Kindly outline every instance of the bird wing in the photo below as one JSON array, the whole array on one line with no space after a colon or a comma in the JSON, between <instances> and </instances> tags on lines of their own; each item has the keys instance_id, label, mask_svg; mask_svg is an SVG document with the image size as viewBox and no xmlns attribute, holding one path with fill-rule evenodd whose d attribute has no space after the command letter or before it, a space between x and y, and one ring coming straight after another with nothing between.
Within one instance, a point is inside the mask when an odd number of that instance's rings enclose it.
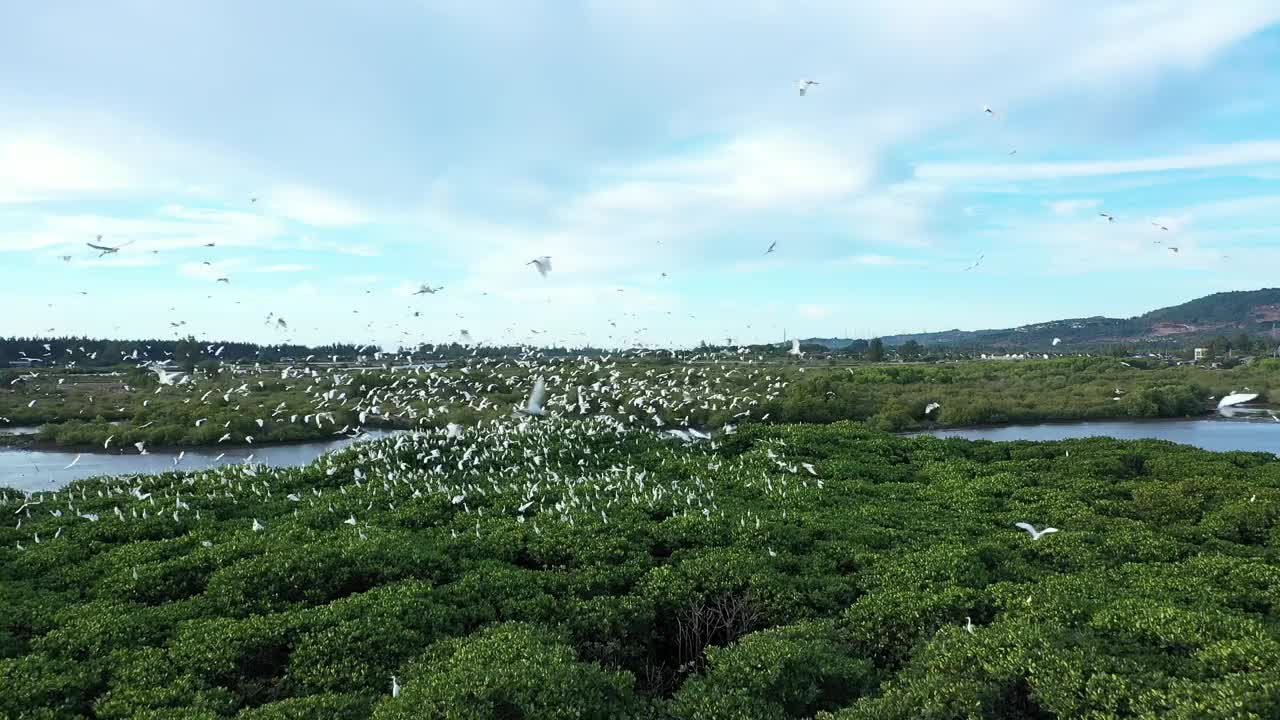
<instances>
[{"instance_id":1,"label":"bird wing","mask_svg":"<svg viewBox=\"0 0 1280 720\"><path fill-rule=\"evenodd\" d=\"M1037 534L1037 530L1030 524L1026 522L1015 522L1015 527L1022 529L1033 535L1033 536Z\"/></svg>"},{"instance_id":2,"label":"bird wing","mask_svg":"<svg viewBox=\"0 0 1280 720\"><path fill-rule=\"evenodd\" d=\"M546 393L545 386L545 380L540 376L536 381L527 403L526 410L532 412L541 410L544 402Z\"/></svg>"},{"instance_id":3,"label":"bird wing","mask_svg":"<svg viewBox=\"0 0 1280 720\"><path fill-rule=\"evenodd\" d=\"M1040 534L1042 535L1050 533L1054 533L1059 531L1058 528L1050 527L1043 530Z\"/></svg>"},{"instance_id":4,"label":"bird wing","mask_svg":"<svg viewBox=\"0 0 1280 720\"><path fill-rule=\"evenodd\" d=\"M104 251L111 251L117 249L112 247L103 246L92 243L85 243L90 247L97 250Z\"/></svg>"}]
</instances>

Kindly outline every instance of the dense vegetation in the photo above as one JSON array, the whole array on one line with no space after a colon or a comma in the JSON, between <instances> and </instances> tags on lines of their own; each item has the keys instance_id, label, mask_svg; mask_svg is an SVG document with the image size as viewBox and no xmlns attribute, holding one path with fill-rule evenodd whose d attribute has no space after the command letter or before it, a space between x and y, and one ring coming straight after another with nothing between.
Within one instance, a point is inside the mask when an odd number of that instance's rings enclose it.
<instances>
[{"instance_id":1,"label":"dense vegetation","mask_svg":"<svg viewBox=\"0 0 1280 720\"><path fill-rule=\"evenodd\" d=\"M113 340L70 336L72 337L0 337L0 369L13 361L36 359L39 366L67 366L89 368L108 368L122 363L157 362L172 361L192 366L201 362L275 362L288 357L300 358L310 355L326 358L336 355L342 358L354 358L362 348L349 344L338 343L314 347L293 344L263 345L241 342L213 341L197 341L191 337L177 339ZM362 352L371 353L379 351L376 346L366 346Z\"/></svg>"},{"instance_id":2,"label":"dense vegetation","mask_svg":"<svg viewBox=\"0 0 1280 720\"><path fill-rule=\"evenodd\" d=\"M1230 369L1171 364L1154 360L1077 357L1022 361L971 361L940 364L741 360L734 354L708 353L700 359L628 355L593 362L545 355L521 362L499 359L456 361L447 368L389 370L380 365L341 371L300 365L286 373L276 367L223 365L195 373L186 385L159 386L156 374L136 367L118 375L61 371L0 371L0 425L45 425L36 440L69 448L100 449L109 437L118 450L141 440L154 447L204 445L258 443L330 438L354 427L442 427L449 422L469 424L507 414L527 396L535 374L547 377L552 413L571 416L609 414L624 422L652 427L687 426L714 428L745 422L823 422L862 419L888 431L1012 422L1065 421L1113 418L1162 418L1201 415L1214 407L1213 399L1246 386L1266 397L1280 374L1280 360L1264 359ZM0 443L31 442L0 435ZM930 414L925 409L935 401L942 406Z\"/></svg>"},{"instance_id":3,"label":"dense vegetation","mask_svg":"<svg viewBox=\"0 0 1280 720\"><path fill-rule=\"evenodd\" d=\"M1266 454L1205 452L1161 442L1084 441L1000 444L892 436L854 426L749 426L713 445L664 443L648 433L605 433L598 424L548 420L521 431L477 433L459 444L427 434L368 444L295 470L240 467L215 473L79 482L64 492L24 500L11 490L0 510L22 522L0 531L0 716L17 718L801 718L1264 718L1280 716L1280 462ZM1062 529L1036 541L1012 525L1020 520ZM404 692L391 698L392 675Z\"/></svg>"}]
</instances>

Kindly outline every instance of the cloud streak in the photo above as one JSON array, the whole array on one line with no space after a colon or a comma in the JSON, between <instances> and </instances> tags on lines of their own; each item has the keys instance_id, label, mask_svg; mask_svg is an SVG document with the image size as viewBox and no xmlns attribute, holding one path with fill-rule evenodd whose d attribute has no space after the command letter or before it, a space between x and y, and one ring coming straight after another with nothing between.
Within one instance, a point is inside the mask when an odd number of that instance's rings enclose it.
<instances>
[{"instance_id":1,"label":"cloud streak","mask_svg":"<svg viewBox=\"0 0 1280 720\"><path fill-rule=\"evenodd\" d=\"M964 181L993 181L997 182L1057 180L1066 178L1183 171L1216 168L1262 166L1280 163L1280 140L1266 140L1207 147L1177 154L1125 160L1015 164L971 163L923 163L916 166L915 176L924 180L953 182Z\"/></svg>"}]
</instances>

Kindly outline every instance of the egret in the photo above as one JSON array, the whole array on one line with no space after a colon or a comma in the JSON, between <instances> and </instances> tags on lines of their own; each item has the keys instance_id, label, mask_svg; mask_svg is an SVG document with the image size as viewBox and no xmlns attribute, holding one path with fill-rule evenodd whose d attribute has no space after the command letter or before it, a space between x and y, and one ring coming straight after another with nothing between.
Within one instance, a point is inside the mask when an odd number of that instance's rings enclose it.
<instances>
[{"instance_id":1,"label":"egret","mask_svg":"<svg viewBox=\"0 0 1280 720\"><path fill-rule=\"evenodd\" d=\"M1014 524L1015 526L1027 532L1031 535L1033 541L1038 540L1043 536L1051 533L1055 533L1059 531L1057 528L1049 527L1042 530L1038 530L1032 525L1026 522L1019 522Z\"/></svg>"}]
</instances>

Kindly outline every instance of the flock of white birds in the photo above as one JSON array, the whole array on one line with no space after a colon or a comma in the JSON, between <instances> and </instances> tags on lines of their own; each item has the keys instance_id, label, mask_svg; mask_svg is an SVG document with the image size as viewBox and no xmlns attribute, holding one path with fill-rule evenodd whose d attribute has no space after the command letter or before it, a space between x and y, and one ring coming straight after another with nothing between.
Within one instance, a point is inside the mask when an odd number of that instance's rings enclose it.
<instances>
[{"instance_id":1,"label":"flock of white birds","mask_svg":"<svg viewBox=\"0 0 1280 720\"><path fill-rule=\"evenodd\" d=\"M760 406L779 397L788 380L740 347L737 352L690 356L668 365L656 365L642 352L617 357L554 359L534 350L505 360L471 356L442 366L403 356L361 356L356 367L319 369L308 361L276 369L224 363L225 374L247 376L240 384L215 390L202 377L168 371L135 352L123 356L155 371L159 382L155 392L181 394L183 403L253 414L257 429L276 423L330 425L335 435L357 437L374 425L411 428L381 441L358 443L301 468L272 468L249 460L186 473L177 455L174 472L155 475L99 477L56 490L0 495L0 505L21 526L41 517L54 518L55 531L16 543L19 550L51 542L76 542L78 526L100 523L167 522L178 532L201 537L203 524L228 514L228 506L251 501L264 512L243 522L245 532L266 533L300 513L324 513L335 531L363 537L377 531L377 514L429 502L450 510L450 536L485 533L487 521L526 523L538 534L547 523L609 525L611 516L635 508L760 530L762 552L777 556L767 541L769 525L788 521L784 501L789 494L821 492L825 481L815 464L788 457L784 441L766 443L728 461L713 451L742 421L768 421ZM279 381L302 387L307 407L264 406L253 399L267 372L278 372ZM763 498L758 509L727 515L716 500L720 487L755 487ZM102 257L118 253L130 243L112 245L99 237L88 246ZM470 426L449 420L460 406L485 416ZM491 397L518 393L527 398L507 413ZM552 257L542 255L527 262L544 278L552 271ZM217 442L253 444L253 434L227 431ZM728 418L716 428L697 427L690 415ZM1017 523L1034 541L1058 530ZM797 92L803 97L819 82L800 79ZM272 313L265 322L283 331L289 323ZM433 295L444 288L423 284L414 295ZM338 411L344 411L356 421L336 428ZM635 466L629 458L648 451L646 467ZM799 341L792 341L790 356L804 360ZM223 351L208 345L205 359L218 359ZM392 695L399 693L398 678L392 678ZM981 255L965 271L979 267ZM135 451L149 452L141 441Z\"/></svg>"}]
</instances>

